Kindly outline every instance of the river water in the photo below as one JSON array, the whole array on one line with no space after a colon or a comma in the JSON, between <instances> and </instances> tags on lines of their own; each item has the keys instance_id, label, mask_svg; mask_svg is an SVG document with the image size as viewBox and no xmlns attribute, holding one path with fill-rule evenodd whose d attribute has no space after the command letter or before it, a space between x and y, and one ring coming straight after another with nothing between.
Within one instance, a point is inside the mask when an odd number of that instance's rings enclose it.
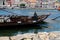
<instances>
[{"instance_id":1,"label":"river water","mask_svg":"<svg viewBox=\"0 0 60 40\"><path fill-rule=\"evenodd\" d=\"M24 34L25 33L51 32L51 31L60 31L60 18L57 19L55 20L52 20L53 18L60 16L60 11L57 10L40 10L40 9L20 9L21 10L13 9L11 10L11 9L4 9L6 10L9 11L9 12L7 12L3 10L0 10L0 15L12 15L12 13L17 15L28 15L28 16L33 16L33 15L35 11L37 12L38 15L47 14L51 13L51 15L46 20L43 21L47 22L45 24L39 24L39 26L35 26L35 27L31 26L32 28L31 28L28 26L29 28L20 28L20 29L0 29L0 36L13 36L13 35L17 35L17 34ZM12 12L12 13L9 13L9 12ZM37 27L37 28L36 28ZM42 27L42 28L41 28Z\"/></svg>"}]
</instances>

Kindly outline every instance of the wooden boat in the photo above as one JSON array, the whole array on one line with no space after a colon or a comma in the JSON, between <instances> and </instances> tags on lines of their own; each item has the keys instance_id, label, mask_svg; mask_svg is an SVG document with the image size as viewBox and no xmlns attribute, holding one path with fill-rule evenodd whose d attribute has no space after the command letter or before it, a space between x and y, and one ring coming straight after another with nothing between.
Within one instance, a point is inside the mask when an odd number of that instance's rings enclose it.
<instances>
[{"instance_id":1,"label":"wooden boat","mask_svg":"<svg viewBox=\"0 0 60 40\"><path fill-rule=\"evenodd\" d=\"M36 13L35 11L34 16L14 16L14 15L10 17L7 18L3 17L2 16L3 22L0 22L0 26L9 26L22 25L30 25L37 24L45 20L50 14L44 15L40 15L39 17ZM1 19L1 18L0 17L0 19Z\"/></svg>"},{"instance_id":2,"label":"wooden boat","mask_svg":"<svg viewBox=\"0 0 60 40\"><path fill-rule=\"evenodd\" d=\"M56 9L60 11L60 6Z\"/></svg>"}]
</instances>

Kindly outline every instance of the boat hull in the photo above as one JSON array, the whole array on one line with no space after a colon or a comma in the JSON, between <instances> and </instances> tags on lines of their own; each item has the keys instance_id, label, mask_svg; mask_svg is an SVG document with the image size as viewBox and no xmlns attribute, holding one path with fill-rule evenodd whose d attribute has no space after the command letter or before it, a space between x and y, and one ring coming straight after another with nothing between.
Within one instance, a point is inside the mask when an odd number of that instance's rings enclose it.
<instances>
[{"instance_id":1,"label":"boat hull","mask_svg":"<svg viewBox=\"0 0 60 40\"><path fill-rule=\"evenodd\" d=\"M28 24L20 23L22 24L18 23L0 23L0 27L3 26L19 26L30 25L36 25L41 23L43 22L38 22L34 23L26 23Z\"/></svg>"},{"instance_id":2,"label":"boat hull","mask_svg":"<svg viewBox=\"0 0 60 40\"><path fill-rule=\"evenodd\" d=\"M18 17L17 18L15 17L11 19L11 22L5 22L5 21L3 23L0 23L0 27L5 26L6 27L6 26L9 27L10 26L11 27L11 26L25 26L25 25L29 25L30 26L30 25L37 25L37 24L40 24L43 23L43 22L50 14L47 15L42 15L37 17L38 18L37 20L34 20L32 17L28 20L28 18L26 19L26 16L22 16L22 17L21 16L19 18ZM21 19L20 18L23 18L23 20ZM18 22L19 19L19 22ZM12 21L12 20L14 20ZM26 20L25 19L26 19ZM27 21L26 21L27 20Z\"/></svg>"},{"instance_id":3,"label":"boat hull","mask_svg":"<svg viewBox=\"0 0 60 40\"><path fill-rule=\"evenodd\" d=\"M38 22L36 23L28 24L24 24L12 23L0 23L0 29L17 29L28 28L36 28L40 27L40 25L45 23L47 22Z\"/></svg>"}]
</instances>

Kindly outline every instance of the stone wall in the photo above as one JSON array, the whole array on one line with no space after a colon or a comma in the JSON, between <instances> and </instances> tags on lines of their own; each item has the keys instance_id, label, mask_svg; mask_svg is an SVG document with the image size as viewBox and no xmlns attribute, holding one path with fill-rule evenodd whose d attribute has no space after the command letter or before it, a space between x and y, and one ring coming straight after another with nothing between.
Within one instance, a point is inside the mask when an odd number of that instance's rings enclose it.
<instances>
[{"instance_id":1,"label":"stone wall","mask_svg":"<svg viewBox=\"0 0 60 40\"><path fill-rule=\"evenodd\" d=\"M30 33L20 34L15 36L7 37L0 37L0 40L60 40L60 32L47 32L49 33L45 32L40 32L36 34L34 33Z\"/></svg>"}]
</instances>

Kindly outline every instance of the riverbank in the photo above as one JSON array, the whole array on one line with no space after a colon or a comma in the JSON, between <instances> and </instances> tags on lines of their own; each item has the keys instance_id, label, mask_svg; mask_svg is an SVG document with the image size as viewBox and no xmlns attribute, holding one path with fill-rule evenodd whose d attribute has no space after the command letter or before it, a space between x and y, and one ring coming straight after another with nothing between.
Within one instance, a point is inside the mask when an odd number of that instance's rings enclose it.
<instances>
[{"instance_id":1,"label":"riverbank","mask_svg":"<svg viewBox=\"0 0 60 40\"><path fill-rule=\"evenodd\" d=\"M5 9L35 9L46 10L56 10L56 8L26 8L14 7L8 7Z\"/></svg>"},{"instance_id":2,"label":"riverbank","mask_svg":"<svg viewBox=\"0 0 60 40\"><path fill-rule=\"evenodd\" d=\"M25 9L33 9L36 10L34 9L46 10L56 10L56 8L25 8L13 7L8 7L4 9L20 9L18 10Z\"/></svg>"},{"instance_id":3,"label":"riverbank","mask_svg":"<svg viewBox=\"0 0 60 40\"><path fill-rule=\"evenodd\" d=\"M9 36L11 37L6 36L2 37L4 36L0 37L0 40L60 40L60 31L56 31L54 32L38 32L37 34L33 33L31 33L19 34L15 36Z\"/></svg>"}]
</instances>

